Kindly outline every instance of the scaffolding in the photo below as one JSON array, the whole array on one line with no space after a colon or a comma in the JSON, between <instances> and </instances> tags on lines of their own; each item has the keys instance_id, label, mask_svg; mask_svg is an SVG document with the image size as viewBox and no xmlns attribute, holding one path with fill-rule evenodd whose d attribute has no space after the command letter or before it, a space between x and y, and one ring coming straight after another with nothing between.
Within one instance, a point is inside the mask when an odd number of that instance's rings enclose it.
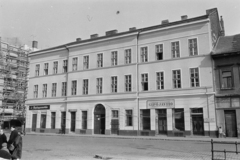
<instances>
[{"instance_id":1,"label":"scaffolding","mask_svg":"<svg viewBox=\"0 0 240 160\"><path fill-rule=\"evenodd\" d=\"M29 51L22 49L21 47L13 46L7 43L1 41L1 37L0 39L1 44L0 47L0 91L2 96L0 98L0 121L2 122L7 121L13 119L21 119L25 122L26 112L26 106L25 104L27 96L28 78L29 61L28 56Z\"/></svg>"}]
</instances>

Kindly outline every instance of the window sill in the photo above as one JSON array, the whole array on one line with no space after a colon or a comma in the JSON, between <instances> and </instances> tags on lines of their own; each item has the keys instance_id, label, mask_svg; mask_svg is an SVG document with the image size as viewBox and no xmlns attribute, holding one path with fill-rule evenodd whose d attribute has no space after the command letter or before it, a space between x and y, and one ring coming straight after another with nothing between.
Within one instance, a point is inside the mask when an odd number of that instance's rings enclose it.
<instances>
[{"instance_id":1,"label":"window sill","mask_svg":"<svg viewBox=\"0 0 240 160\"><path fill-rule=\"evenodd\" d=\"M222 88L219 90L234 90L234 88Z\"/></svg>"}]
</instances>

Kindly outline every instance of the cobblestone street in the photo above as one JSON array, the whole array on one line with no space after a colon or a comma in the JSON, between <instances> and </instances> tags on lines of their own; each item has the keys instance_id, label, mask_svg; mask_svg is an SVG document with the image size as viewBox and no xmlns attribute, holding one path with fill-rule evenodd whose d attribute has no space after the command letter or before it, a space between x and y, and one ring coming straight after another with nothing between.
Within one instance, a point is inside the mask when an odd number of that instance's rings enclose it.
<instances>
[{"instance_id":1,"label":"cobblestone street","mask_svg":"<svg viewBox=\"0 0 240 160\"><path fill-rule=\"evenodd\" d=\"M210 142L190 141L157 140L135 139L108 138L100 137L71 136L64 135L52 136L26 135L23 139L23 155L22 159L27 160L75 160L84 159L95 160L99 159L128 160L145 160L149 159L154 160L154 159L163 160L211 160L211 146ZM234 149L235 146L231 146L229 145L225 146L221 145L218 149ZM236 160L240 158L235 154L229 155L227 159L231 159ZM224 158L222 156L218 158ZM215 157L217 158L217 154Z\"/></svg>"}]
</instances>

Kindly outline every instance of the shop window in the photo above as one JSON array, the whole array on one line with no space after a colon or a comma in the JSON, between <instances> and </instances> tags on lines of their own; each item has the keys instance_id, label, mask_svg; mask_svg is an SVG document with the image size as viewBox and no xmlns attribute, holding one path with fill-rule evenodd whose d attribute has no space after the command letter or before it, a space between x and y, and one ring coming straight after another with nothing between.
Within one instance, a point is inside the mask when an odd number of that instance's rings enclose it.
<instances>
[{"instance_id":1,"label":"shop window","mask_svg":"<svg viewBox=\"0 0 240 160\"><path fill-rule=\"evenodd\" d=\"M174 115L173 116L175 125L175 129L178 131L185 131L184 115L184 109L174 109L173 112Z\"/></svg>"},{"instance_id":2,"label":"shop window","mask_svg":"<svg viewBox=\"0 0 240 160\"><path fill-rule=\"evenodd\" d=\"M133 122L133 117L132 110L126 110L126 126L133 126L132 120Z\"/></svg>"},{"instance_id":3,"label":"shop window","mask_svg":"<svg viewBox=\"0 0 240 160\"><path fill-rule=\"evenodd\" d=\"M82 129L87 129L87 111L82 111Z\"/></svg>"},{"instance_id":4,"label":"shop window","mask_svg":"<svg viewBox=\"0 0 240 160\"><path fill-rule=\"evenodd\" d=\"M151 123L149 122L151 121L150 114L150 109L145 109L140 111L141 115L140 114L141 118L141 125L142 123L141 128L143 130L150 130Z\"/></svg>"},{"instance_id":5,"label":"shop window","mask_svg":"<svg viewBox=\"0 0 240 160\"><path fill-rule=\"evenodd\" d=\"M51 112L51 129L55 129L56 116L56 112Z\"/></svg>"},{"instance_id":6,"label":"shop window","mask_svg":"<svg viewBox=\"0 0 240 160\"><path fill-rule=\"evenodd\" d=\"M230 67L226 68L224 68L220 69L220 75L221 89L229 89L233 88L233 81L232 72L232 68Z\"/></svg>"},{"instance_id":7,"label":"shop window","mask_svg":"<svg viewBox=\"0 0 240 160\"><path fill-rule=\"evenodd\" d=\"M40 128L46 128L46 114L41 114Z\"/></svg>"}]
</instances>

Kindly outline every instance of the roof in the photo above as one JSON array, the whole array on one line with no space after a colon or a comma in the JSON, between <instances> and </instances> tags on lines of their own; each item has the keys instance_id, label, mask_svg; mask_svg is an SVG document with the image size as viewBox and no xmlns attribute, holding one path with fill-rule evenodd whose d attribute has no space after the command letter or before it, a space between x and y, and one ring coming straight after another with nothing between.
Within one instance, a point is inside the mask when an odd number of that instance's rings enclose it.
<instances>
[{"instance_id":1,"label":"roof","mask_svg":"<svg viewBox=\"0 0 240 160\"><path fill-rule=\"evenodd\" d=\"M219 55L223 54L240 52L240 34L236 34L238 35L227 36L219 37L218 42L217 41L216 45L213 50L212 53L213 57L215 55Z\"/></svg>"}]
</instances>

